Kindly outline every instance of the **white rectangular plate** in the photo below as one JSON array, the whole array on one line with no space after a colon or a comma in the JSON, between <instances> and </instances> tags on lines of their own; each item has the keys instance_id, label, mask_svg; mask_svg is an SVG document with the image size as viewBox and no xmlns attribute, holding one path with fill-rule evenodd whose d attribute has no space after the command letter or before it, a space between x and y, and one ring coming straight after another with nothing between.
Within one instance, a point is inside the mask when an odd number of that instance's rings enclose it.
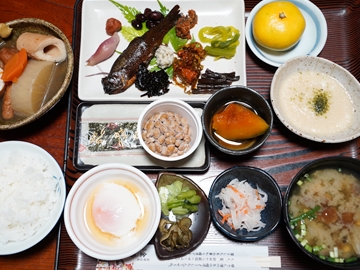
<instances>
[{"instance_id":1,"label":"white rectangular plate","mask_svg":"<svg viewBox=\"0 0 360 270\"><path fill-rule=\"evenodd\" d=\"M125 19L119 9L108 0L84 0L82 10L82 25L80 55L78 86L78 95L81 100L86 101L142 101L153 100L161 98L177 98L186 101L205 101L209 98L210 94L186 94L182 88L171 84L169 92L163 96L150 98L140 96L145 93L140 91L133 85L122 93L111 95L105 94L101 82L101 78L105 75L100 75L88 76L90 75L105 72L109 72L118 55L117 53L105 61L93 67L86 66L86 61L96 50L101 43L109 37L105 31L106 19L113 17L119 19L123 25L130 25ZM198 33L200 29L206 26L233 26L240 30L240 45L238 46L236 55L230 60L222 59L215 61L213 57L208 56L203 62L204 70L208 68L213 71L218 72L235 72L241 79L233 84L246 85L245 48L245 36L244 1L239 0L163 0L160 2L170 10L178 3L182 13L185 14L191 9L195 10L198 16L198 23L190 32L198 42ZM121 4L133 7L142 12L148 7L154 10L159 10L159 6L156 0L118 0ZM124 51L129 44L122 35L120 30L120 42L116 51Z\"/></svg>"}]
</instances>

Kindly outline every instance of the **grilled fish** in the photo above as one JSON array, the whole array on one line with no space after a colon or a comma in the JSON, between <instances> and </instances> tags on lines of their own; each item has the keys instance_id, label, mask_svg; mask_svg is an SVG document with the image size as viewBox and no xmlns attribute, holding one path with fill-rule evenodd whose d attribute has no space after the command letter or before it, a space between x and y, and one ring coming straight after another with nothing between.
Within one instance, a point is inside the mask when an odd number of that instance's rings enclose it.
<instances>
[{"instance_id":1,"label":"grilled fish","mask_svg":"<svg viewBox=\"0 0 360 270\"><path fill-rule=\"evenodd\" d=\"M123 92L135 82L136 78L136 74L140 64L144 63L147 67L152 58L154 57L156 51L161 44L165 35L171 28L175 26L176 22L180 17L180 10L179 5L175 5L166 17L157 25L146 32L143 36L133 39L123 53L117 58L112 67L108 76L102 78L103 89L106 94L115 94Z\"/></svg>"}]
</instances>

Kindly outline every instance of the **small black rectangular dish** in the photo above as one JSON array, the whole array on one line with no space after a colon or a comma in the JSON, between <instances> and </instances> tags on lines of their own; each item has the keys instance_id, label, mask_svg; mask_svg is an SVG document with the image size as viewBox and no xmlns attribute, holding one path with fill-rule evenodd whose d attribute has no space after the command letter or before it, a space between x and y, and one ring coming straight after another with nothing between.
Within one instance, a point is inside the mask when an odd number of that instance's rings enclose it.
<instances>
[{"instance_id":1,"label":"small black rectangular dish","mask_svg":"<svg viewBox=\"0 0 360 270\"><path fill-rule=\"evenodd\" d=\"M74 155L73 164L76 169L80 171L86 171L95 166L106 163L124 163L135 167L145 172L158 172L165 169L170 172L175 172L198 173L205 172L210 167L210 148L204 136L199 147L194 154L183 160L174 162L163 162L155 159L148 155L136 141L136 132L137 119L142 111L149 103L139 102L94 103L84 102L78 105L76 113L76 124L74 146ZM202 114L203 103L188 103Z\"/></svg>"}]
</instances>

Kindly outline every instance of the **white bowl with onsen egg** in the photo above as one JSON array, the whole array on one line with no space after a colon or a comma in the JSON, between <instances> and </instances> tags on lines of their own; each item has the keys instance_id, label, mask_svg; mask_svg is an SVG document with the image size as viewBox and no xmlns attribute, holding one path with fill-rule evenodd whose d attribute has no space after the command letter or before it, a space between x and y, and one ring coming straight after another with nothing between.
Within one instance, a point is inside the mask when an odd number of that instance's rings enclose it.
<instances>
[{"instance_id":1,"label":"white bowl with onsen egg","mask_svg":"<svg viewBox=\"0 0 360 270\"><path fill-rule=\"evenodd\" d=\"M139 141L146 152L153 158L163 161L169 162L181 160L186 158L193 154L198 147L202 139L203 133L200 116L200 112L198 112L190 105L184 101L173 99L159 99L149 104L143 111L139 117L137 131L139 135Z\"/></svg>"},{"instance_id":2,"label":"white bowl with onsen egg","mask_svg":"<svg viewBox=\"0 0 360 270\"><path fill-rule=\"evenodd\" d=\"M323 143L338 143L352 140L360 136L360 84L356 78L347 70L341 66L329 60L320 57L310 56L306 55L293 58L287 61L279 67L275 73L271 84L270 97L273 108L276 115L283 124L292 132L306 139Z\"/></svg>"},{"instance_id":3,"label":"white bowl with onsen egg","mask_svg":"<svg viewBox=\"0 0 360 270\"><path fill-rule=\"evenodd\" d=\"M66 229L71 239L78 248L86 254L97 259L110 260L117 260L129 257L137 253L149 243L157 230L161 214L160 200L155 186L149 177L136 168L126 164L112 163L97 166L83 174L72 187L68 195L64 212L64 220Z\"/></svg>"}]
</instances>

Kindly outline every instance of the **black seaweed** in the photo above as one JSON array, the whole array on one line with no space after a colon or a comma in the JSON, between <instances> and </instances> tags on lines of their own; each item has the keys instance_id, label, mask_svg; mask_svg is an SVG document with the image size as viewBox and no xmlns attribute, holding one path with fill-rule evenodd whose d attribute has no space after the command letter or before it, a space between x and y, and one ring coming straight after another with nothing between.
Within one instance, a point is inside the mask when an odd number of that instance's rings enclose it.
<instances>
[{"instance_id":1,"label":"black seaweed","mask_svg":"<svg viewBox=\"0 0 360 270\"><path fill-rule=\"evenodd\" d=\"M169 83L170 85L169 77L166 72L162 69L158 71L154 71L152 72L148 70L145 64L141 64L139 67L136 77L135 86L141 91L148 91L140 96L144 96L146 95L149 97L156 96L160 96L166 94L169 90Z\"/></svg>"}]
</instances>

